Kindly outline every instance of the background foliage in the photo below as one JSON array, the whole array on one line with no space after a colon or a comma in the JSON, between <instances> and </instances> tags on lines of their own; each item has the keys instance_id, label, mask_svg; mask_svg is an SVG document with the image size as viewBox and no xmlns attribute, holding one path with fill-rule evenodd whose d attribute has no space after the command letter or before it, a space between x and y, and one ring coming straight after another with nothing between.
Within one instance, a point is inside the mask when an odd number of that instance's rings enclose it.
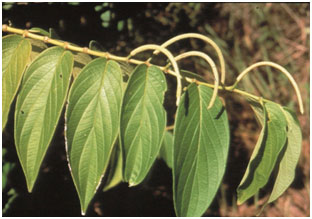
<instances>
[{"instance_id":1,"label":"background foliage","mask_svg":"<svg viewBox=\"0 0 312 219\"><path fill-rule=\"evenodd\" d=\"M221 48L226 60L227 84L232 83L237 75L247 66L257 61L270 60L283 66L292 73L301 90L306 113L302 115L298 113L295 94L284 76L268 69L262 68L243 80L244 89L254 87L254 93L276 101L297 111L298 118L303 132L303 146L295 180L290 189L279 199L264 210L262 216L309 216L309 165L310 156L309 145L310 115L309 82L310 12L308 3L285 4L273 3L250 4L245 3L41 3L3 3L3 23L11 24L15 27L24 28L40 27L44 29L54 28L61 39L83 46L88 46L91 39L101 43L108 52L120 55L128 54L130 50L143 44L152 43L159 44L172 37L181 33L196 32L209 35ZM13 140L13 114L11 112L6 130L3 134L3 162L3 174L5 181L3 191L3 200L4 216L80 216L79 200L70 176L66 160L64 141L62 126L65 121L61 121L43 164L37 183L32 194L28 194L21 167L18 161ZM231 135L231 142L228 163L223 183L213 203L204 215L209 216L252 216L259 210L252 200L240 206L235 205L235 191L242 177L261 128L256 122L254 115L247 103L238 98L229 97L224 93L228 110ZM90 214L96 216L173 216L171 172L161 160L154 164L153 171L142 185L129 189L125 183L104 193L100 191L93 201ZM166 94L165 107L168 113L167 121L171 125L176 111L175 97L170 91L175 91L175 78L167 77L169 90ZM179 42L172 50L177 52L201 48L208 53L210 48L203 47L202 43L195 40ZM204 62L186 60L181 63L181 68L204 74L209 69ZM267 197L265 188L259 195L260 202ZM270 74L263 74L266 70Z\"/></svg>"}]
</instances>

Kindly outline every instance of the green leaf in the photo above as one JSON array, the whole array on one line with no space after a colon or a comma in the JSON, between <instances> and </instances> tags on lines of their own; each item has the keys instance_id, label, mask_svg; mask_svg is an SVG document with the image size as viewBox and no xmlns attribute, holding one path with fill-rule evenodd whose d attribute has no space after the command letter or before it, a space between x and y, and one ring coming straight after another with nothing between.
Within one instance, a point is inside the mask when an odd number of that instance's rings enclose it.
<instances>
[{"instance_id":1,"label":"green leaf","mask_svg":"<svg viewBox=\"0 0 312 219\"><path fill-rule=\"evenodd\" d=\"M253 99L247 98L247 100L249 103L256 116L256 118L259 124L263 127L264 121L268 119L266 118L264 118L266 114L264 113L264 109L262 105L258 102Z\"/></svg>"},{"instance_id":2,"label":"green leaf","mask_svg":"<svg viewBox=\"0 0 312 219\"><path fill-rule=\"evenodd\" d=\"M2 190L3 190L7 187L8 183L8 176L15 166L15 163L5 162L2 167Z\"/></svg>"},{"instance_id":3,"label":"green leaf","mask_svg":"<svg viewBox=\"0 0 312 219\"><path fill-rule=\"evenodd\" d=\"M243 178L237 190L238 200L237 199L238 204L241 204L254 195L258 192L260 188L264 187L268 181L272 171L276 163L278 157L280 153L285 145L286 139L286 119L283 112L278 104L271 102L269 102L264 104L264 116L263 127L256 145Z\"/></svg>"},{"instance_id":4,"label":"green leaf","mask_svg":"<svg viewBox=\"0 0 312 219\"><path fill-rule=\"evenodd\" d=\"M49 30L50 38L55 39L61 40L59 39L61 39L54 28L49 28Z\"/></svg>"},{"instance_id":5,"label":"green leaf","mask_svg":"<svg viewBox=\"0 0 312 219\"><path fill-rule=\"evenodd\" d=\"M97 51L101 51L99 52L105 51L104 47L98 42L94 40L91 40L89 43L89 48L92 50Z\"/></svg>"},{"instance_id":6,"label":"green leaf","mask_svg":"<svg viewBox=\"0 0 312 219\"><path fill-rule=\"evenodd\" d=\"M39 54L49 47L43 42L39 40L31 39L30 38L28 39L30 42L32 47L32 51L31 51L29 63L31 63Z\"/></svg>"},{"instance_id":7,"label":"green leaf","mask_svg":"<svg viewBox=\"0 0 312 219\"><path fill-rule=\"evenodd\" d=\"M283 111L286 117L288 127L287 132L287 138L286 149L284 154L279 164L279 168L278 173L272 192L268 201L268 203L275 201L291 184L293 182L295 175L295 171L300 155L302 143L302 137L300 125L295 113L284 106Z\"/></svg>"},{"instance_id":8,"label":"green leaf","mask_svg":"<svg viewBox=\"0 0 312 219\"><path fill-rule=\"evenodd\" d=\"M103 22L109 22L111 17L111 12L108 10L106 11L102 13L101 13L100 17Z\"/></svg>"},{"instance_id":9,"label":"green leaf","mask_svg":"<svg viewBox=\"0 0 312 219\"><path fill-rule=\"evenodd\" d=\"M75 79L84 67L86 65L90 62L92 61L92 59L88 54L76 52L73 52L74 58L73 76Z\"/></svg>"},{"instance_id":10,"label":"green leaf","mask_svg":"<svg viewBox=\"0 0 312 219\"><path fill-rule=\"evenodd\" d=\"M25 69L30 56L31 50L31 45L29 41L22 37L17 35L9 35L2 38L2 130L5 128L7 121L11 105L17 92L21 82L23 73Z\"/></svg>"},{"instance_id":11,"label":"green leaf","mask_svg":"<svg viewBox=\"0 0 312 219\"><path fill-rule=\"evenodd\" d=\"M190 71L185 70L181 70L180 74L181 72L181 74L184 78L186 77L193 78L199 81L203 82L207 82L207 80L205 78L198 74L194 73Z\"/></svg>"},{"instance_id":12,"label":"green leaf","mask_svg":"<svg viewBox=\"0 0 312 219\"><path fill-rule=\"evenodd\" d=\"M122 31L125 25L125 21L123 20L119 20L121 21L118 21L117 25L117 29L118 31Z\"/></svg>"},{"instance_id":13,"label":"green leaf","mask_svg":"<svg viewBox=\"0 0 312 219\"><path fill-rule=\"evenodd\" d=\"M24 75L20 91L17 98L15 113L15 130L14 134L17 153L26 178L27 186L30 193L36 180L42 160L51 141L63 107L68 90L73 63L73 58L72 54L60 47L53 47L46 50L33 61L26 71Z\"/></svg>"},{"instance_id":14,"label":"green leaf","mask_svg":"<svg viewBox=\"0 0 312 219\"><path fill-rule=\"evenodd\" d=\"M173 161L173 136L171 132L167 131L166 130L164 137L161 148L159 153L159 157L165 161L168 167L172 169Z\"/></svg>"},{"instance_id":15,"label":"green leaf","mask_svg":"<svg viewBox=\"0 0 312 219\"><path fill-rule=\"evenodd\" d=\"M120 142L122 147L123 153L124 168L123 172L125 181L129 183L130 187L136 185L143 181L159 152L165 130L166 122L166 113L163 107L164 94L167 88L166 81L163 73L158 67L152 66L149 67L143 63L136 68L130 77L123 99L120 124Z\"/></svg>"},{"instance_id":16,"label":"green leaf","mask_svg":"<svg viewBox=\"0 0 312 219\"><path fill-rule=\"evenodd\" d=\"M116 143L113 150L110 160L110 164L109 164L107 177L103 190L103 192L107 191L112 188L116 186L120 183L122 182L122 155L120 147L118 143Z\"/></svg>"},{"instance_id":17,"label":"green leaf","mask_svg":"<svg viewBox=\"0 0 312 219\"><path fill-rule=\"evenodd\" d=\"M65 116L66 120L66 130L67 154L73 180L80 199L82 214L86 212L88 205L93 197L109 162L109 159L113 146L118 134L120 109L122 97L122 79L120 67L115 61L108 61L104 58L97 58L85 66L73 83L70 92Z\"/></svg>"},{"instance_id":18,"label":"green leaf","mask_svg":"<svg viewBox=\"0 0 312 219\"><path fill-rule=\"evenodd\" d=\"M2 9L5 10L10 10L13 6L14 2L5 2L4 4L3 2Z\"/></svg>"},{"instance_id":19,"label":"green leaf","mask_svg":"<svg viewBox=\"0 0 312 219\"><path fill-rule=\"evenodd\" d=\"M51 37L51 34L45 30L41 28L36 27L32 27L34 28L29 29L29 32L34 33L39 33L39 34L44 36Z\"/></svg>"},{"instance_id":20,"label":"green leaf","mask_svg":"<svg viewBox=\"0 0 312 219\"><path fill-rule=\"evenodd\" d=\"M177 110L176 120L174 131L173 173L173 185L174 203L176 215L183 217L187 216L198 217L204 213L213 200L220 185L225 170L229 146L229 130L227 114L218 96L216 101L211 109L207 109L208 104L212 96L213 90L205 86L192 83L188 87L187 91L183 94Z\"/></svg>"},{"instance_id":21,"label":"green leaf","mask_svg":"<svg viewBox=\"0 0 312 219\"><path fill-rule=\"evenodd\" d=\"M2 148L2 192L6 192L3 190L5 190L8 184L8 177L10 173L13 169L15 167L15 163L10 163L12 162L7 161L6 154L7 156L8 152L6 148Z\"/></svg>"},{"instance_id":22,"label":"green leaf","mask_svg":"<svg viewBox=\"0 0 312 219\"><path fill-rule=\"evenodd\" d=\"M127 81L128 78L131 73L134 69L133 65L130 63L122 61L117 61L121 68L124 80L125 81ZM89 43L89 48L92 50L101 52L105 51L104 47L98 42L94 40L91 40Z\"/></svg>"},{"instance_id":23,"label":"green leaf","mask_svg":"<svg viewBox=\"0 0 312 219\"><path fill-rule=\"evenodd\" d=\"M100 12L98 11L102 10L103 6L101 5L96 5L94 8L96 12Z\"/></svg>"}]
</instances>

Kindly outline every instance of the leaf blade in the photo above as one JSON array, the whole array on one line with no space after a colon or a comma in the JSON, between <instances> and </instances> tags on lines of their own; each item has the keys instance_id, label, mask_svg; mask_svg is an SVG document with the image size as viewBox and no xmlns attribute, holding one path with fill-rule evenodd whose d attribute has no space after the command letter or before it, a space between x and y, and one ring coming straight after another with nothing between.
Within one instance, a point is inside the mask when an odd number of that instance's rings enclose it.
<instances>
[{"instance_id":1,"label":"leaf blade","mask_svg":"<svg viewBox=\"0 0 312 219\"><path fill-rule=\"evenodd\" d=\"M85 214L88 206L95 193L107 166L112 149L118 133L119 125L118 123L122 96L122 79L120 67L115 61L108 61L104 58L97 58L85 66L75 80L71 88L66 113L66 147L67 155L73 180L80 199L82 214Z\"/></svg>"},{"instance_id":2,"label":"leaf blade","mask_svg":"<svg viewBox=\"0 0 312 219\"><path fill-rule=\"evenodd\" d=\"M139 184L145 177L148 171L156 158L160 148L165 130L166 120L166 113L163 107L164 93L167 89L166 80L160 69L154 66L149 67L143 64L137 67L131 75L124 95L120 123L120 142L123 150L124 170L123 172L125 181L129 182L129 186L133 186Z\"/></svg>"},{"instance_id":3,"label":"leaf blade","mask_svg":"<svg viewBox=\"0 0 312 219\"><path fill-rule=\"evenodd\" d=\"M15 113L15 130L14 135L17 153L25 175L28 189L31 192L39 172L42 160L51 141L63 107L69 85L73 62L73 58L71 53L59 47L53 47L46 50L34 60L25 72L20 91L17 98Z\"/></svg>"},{"instance_id":4,"label":"leaf blade","mask_svg":"<svg viewBox=\"0 0 312 219\"><path fill-rule=\"evenodd\" d=\"M285 107L282 109L286 117L287 122L288 126L287 135L287 143L285 152L279 164L279 169L277 177L271 194L267 203L270 203L274 201L283 194L285 190L290 186L294 179L295 175L295 170L300 156L302 141L302 137L300 125L298 120L294 112L289 109Z\"/></svg>"},{"instance_id":5,"label":"leaf blade","mask_svg":"<svg viewBox=\"0 0 312 219\"><path fill-rule=\"evenodd\" d=\"M31 51L31 45L29 41L22 37L17 35L10 35L3 37L2 44L2 105L2 131L5 128L7 121L10 108L11 105L17 92L21 82L24 70L25 70Z\"/></svg>"},{"instance_id":6,"label":"leaf blade","mask_svg":"<svg viewBox=\"0 0 312 219\"><path fill-rule=\"evenodd\" d=\"M174 203L177 216L190 216L197 217L202 215L211 203L217 191L224 173L229 145L229 129L227 116L219 98L217 98L215 103L211 109L207 109L209 99L212 97L212 90L206 86L191 84L188 88L186 93L182 97L178 107L174 132L174 151L173 174L173 181Z\"/></svg>"},{"instance_id":7,"label":"leaf blade","mask_svg":"<svg viewBox=\"0 0 312 219\"><path fill-rule=\"evenodd\" d=\"M259 189L265 186L277 161L279 154L282 150L285 144L286 140L286 119L278 104L271 102L269 102L264 104L264 116L265 120L263 123L264 125L257 143L247 167L247 169L241 182L237 190L238 199L236 203L241 204L259 191Z\"/></svg>"},{"instance_id":8,"label":"leaf blade","mask_svg":"<svg viewBox=\"0 0 312 219\"><path fill-rule=\"evenodd\" d=\"M166 130L164 137L162 145L159 153L159 157L164 160L168 167L172 169L173 161L173 134L171 132L167 131Z\"/></svg>"},{"instance_id":9,"label":"leaf blade","mask_svg":"<svg viewBox=\"0 0 312 219\"><path fill-rule=\"evenodd\" d=\"M106 181L104 185L103 192L107 191L116 186L120 183L122 182L122 155L119 143L116 142L109 162L110 162L108 172Z\"/></svg>"}]
</instances>

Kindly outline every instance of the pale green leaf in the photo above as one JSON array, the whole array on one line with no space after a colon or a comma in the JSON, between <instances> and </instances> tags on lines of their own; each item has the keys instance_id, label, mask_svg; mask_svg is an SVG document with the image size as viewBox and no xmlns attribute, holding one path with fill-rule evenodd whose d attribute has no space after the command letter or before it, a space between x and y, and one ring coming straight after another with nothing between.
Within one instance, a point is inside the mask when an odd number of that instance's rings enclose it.
<instances>
[{"instance_id":1,"label":"pale green leaf","mask_svg":"<svg viewBox=\"0 0 312 219\"><path fill-rule=\"evenodd\" d=\"M51 37L51 34L45 30L41 28L37 27L32 27L34 28L29 29L29 32L39 34L44 36Z\"/></svg>"},{"instance_id":2,"label":"pale green leaf","mask_svg":"<svg viewBox=\"0 0 312 219\"><path fill-rule=\"evenodd\" d=\"M65 116L66 120L66 130L67 154L74 183L80 199L82 214L86 212L88 205L93 197L108 164L110 156L113 146L118 134L120 109L122 97L122 79L120 67L115 61L108 61L104 58L97 58L85 66L73 83L70 92Z\"/></svg>"},{"instance_id":3,"label":"pale green leaf","mask_svg":"<svg viewBox=\"0 0 312 219\"><path fill-rule=\"evenodd\" d=\"M166 130L164 137L161 148L159 153L159 157L164 160L169 168L172 168L173 162L173 136L171 132L167 131Z\"/></svg>"},{"instance_id":4,"label":"pale green leaf","mask_svg":"<svg viewBox=\"0 0 312 219\"><path fill-rule=\"evenodd\" d=\"M286 119L283 112L278 104L272 102L268 102L263 106L265 107L264 114L263 128L261 132L257 143L250 160L247 169L241 182L237 190L238 200L237 199L238 204L241 204L254 195L258 192L260 188L264 187L267 183L280 153L285 145L286 139Z\"/></svg>"},{"instance_id":5,"label":"pale green leaf","mask_svg":"<svg viewBox=\"0 0 312 219\"><path fill-rule=\"evenodd\" d=\"M212 89L202 85L198 86L194 83L189 85L187 90L183 95L179 104L175 121L174 136L173 169L173 187L174 203L176 215L182 217L186 216L199 217L205 212L215 197L225 171L229 145L229 129L226 111L218 97L212 108L208 110L207 107L212 96Z\"/></svg>"},{"instance_id":6,"label":"pale green leaf","mask_svg":"<svg viewBox=\"0 0 312 219\"><path fill-rule=\"evenodd\" d=\"M286 149L284 154L279 164L279 168L278 173L272 192L268 201L268 203L272 202L278 198L291 184L293 182L295 175L295 171L300 155L302 143L302 137L300 125L295 113L284 106L283 111L286 117L288 127L287 132L287 138Z\"/></svg>"},{"instance_id":7,"label":"pale green leaf","mask_svg":"<svg viewBox=\"0 0 312 219\"><path fill-rule=\"evenodd\" d=\"M69 85L73 62L73 57L71 53L60 47L53 47L46 50L34 60L25 72L21 86L21 89L17 97L15 113L15 130L14 134L17 153L26 178L27 185L29 192L31 192L39 171L42 160L51 141L61 113L64 105Z\"/></svg>"},{"instance_id":8,"label":"pale green leaf","mask_svg":"<svg viewBox=\"0 0 312 219\"><path fill-rule=\"evenodd\" d=\"M26 67L26 65L29 59L31 50L31 46L30 42L26 39L20 36L16 35L8 35L2 38L2 130L5 128L7 121L11 105L17 92L21 82L23 73Z\"/></svg>"},{"instance_id":9,"label":"pale green leaf","mask_svg":"<svg viewBox=\"0 0 312 219\"><path fill-rule=\"evenodd\" d=\"M101 13L100 17L102 21L107 22L109 22L111 17L111 12L108 10L106 11L102 13Z\"/></svg>"},{"instance_id":10,"label":"pale green leaf","mask_svg":"<svg viewBox=\"0 0 312 219\"><path fill-rule=\"evenodd\" d=\"M166 113L163 107L164 93L167 89L166 80L163 73L158 67L152 66L148 67L147 65L143 64L137 67L131 75L123 98L120 127L120 141L123 152L124 171L123 169L124 181L129 182L130 187L136 185L143 181L151 167L159 152L165 130L166 122Z\"/></svg>"}]
</instances>

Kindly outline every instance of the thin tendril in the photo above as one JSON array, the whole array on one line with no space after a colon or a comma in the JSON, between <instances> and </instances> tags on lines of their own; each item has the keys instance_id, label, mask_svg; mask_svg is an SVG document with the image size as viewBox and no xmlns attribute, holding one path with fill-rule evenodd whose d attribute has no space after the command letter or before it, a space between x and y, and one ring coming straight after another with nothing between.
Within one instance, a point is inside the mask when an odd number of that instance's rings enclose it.
<instances>
[{"instance_id":1,"label":"thin tendril","mask_svg":"<svg viewBox=\"0 0 312 219\"><path fill-rule=\"evenodd\" d=\"M178 61L185 58L192 56L197 56L202 58L206 61L207 61L210 66L211 66L214 76L215 80L214 81L214 88L212 97L208 106L208 109L210 109L213 105L216 99L218 93L219 81L219 77L217 69L215 64L211 58L206 54L202 52L196 51L190 51L185 53L178 55L180 56L175 57L175 60Z\"/></svg>"},{"instance_id":2,"label":"thin tendril","mask_svg":"<svg viewBox=\"0 0 312 219\"><path fill-rule=\"evenodd\" d=\"M200 39L211 45L215 50L218 56L220 62L221 72L221 83L224 84L225 82L225 62L221 50L215 42L206 36L201 34L195 33L185 33L187 34L182 34L172 38L167 41L160 46L166 48L167 47L177 41L188 38L195 38ZM160 52L156 50L153 54L157 55Z\"/></svg>"},{"instance_id":3,"label":"thin tendril","mask_svg":"<svg viewBox=\"0 0 312 219\"><path fill-rule=\"evenodd\" d=\"M291 74L283 67L275 63L267 61L262 61L264 62L259 62L252 65L247 68L238 76L234 85L236 86L241 79L248 73L255 68L261 66L270 66L279 70L288 78L292 85L295 90L298 100L299 104L299 108L302 115L304 112L303 103L299 88L297 84Z\"/></svg>"}]
</instances>

